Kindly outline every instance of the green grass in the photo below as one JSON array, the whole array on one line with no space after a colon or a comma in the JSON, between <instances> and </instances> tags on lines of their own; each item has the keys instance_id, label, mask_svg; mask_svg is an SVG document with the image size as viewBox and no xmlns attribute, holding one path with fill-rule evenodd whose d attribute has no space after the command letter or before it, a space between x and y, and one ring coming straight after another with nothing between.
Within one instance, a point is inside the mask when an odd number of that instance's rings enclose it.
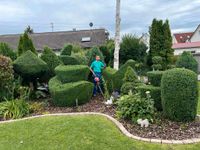
<instances>
[{"instance_id":1,"label":"green grass","mask_svg":"<svg viewBox=\"0 0 200 150\"><path fill-rule=\"evenodd\" d=\"M200 144L184 145L169 145L153 144L142 142L137 141L124 136L114 124L106 118L101 116L53 116L49 117L37 118L34 119L21 121L10 123L0 124L0 150L157 150L161 149L166 150L172 150L174 149L181 150L185 149L198 150L200 146ZM19 142L23 141L23 143Z\"/></svg>"}]
</instances>

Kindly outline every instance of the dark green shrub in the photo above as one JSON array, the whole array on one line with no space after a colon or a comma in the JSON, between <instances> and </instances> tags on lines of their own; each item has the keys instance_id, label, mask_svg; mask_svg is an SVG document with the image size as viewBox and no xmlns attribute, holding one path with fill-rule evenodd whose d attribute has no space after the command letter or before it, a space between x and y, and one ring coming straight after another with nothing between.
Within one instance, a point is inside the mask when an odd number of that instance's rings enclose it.
<instances>
[{"instance_id":1,"label":"dark green shrub","mask_svg":"<svg viewBox=\"0 0 200 150\"><path fill-rule=\"evenodd\" d=\"M183 52L181 56L179 56L178 61L177 59L176 66L179 68L185 68L193 71L197 73L198 73L198 63L194 58L190 52Z\"/></svg>"},{"instance_id":2,"label":"dark green shrub","mask_svg":"<svg viewBox=\"0 0 200 150\"><path fill-rule=\"evenodd\" d=\"M148 92L149 90L152 99L154 100L154 107L159 111L163 110L162 109L161 98L161 89L160 87L156 87L151 85L142 85L144 86L140 86L136 89L139 91L141 95L141 96L145 98L146 96L146 92Z\"/></svg>"},{"instance_id":3,"label":"dark green shrub","mask_svg":"<svg viewBox=\"0 0 200 150\"><path fill-rule=\"evenodd\" d=\"M89 82L85 81L81 81L77 82L63 84L56 78L58 77L55 77L50 80L49 85L50 92L52 96L53 102L55 106L61 106L59 107L69 106L73 106L77 105L76 103L78 102L78 105L83 104L89 101L92 95L93 88L93 84Z\"/></svg>"},{"instance_id":4,"label":"dark green shrub","mask_svg":"<svg viewBox=\"0 0 200 150\"><path fill-rule=\"evenodd\" d=\"M11 100L13 101L8 101L0 103L0 117L3 117L5 119L16 119L21 118L29 114L29 107L28 103L23 100Z\"/></svg>"},{"instance_id":5,"label":"dark green shrub","mask_svg":"<svg viewBox=\"0 0 200 150\"><path fill-rule=\"evenodd\" d=\"M11 58L13 60L15 60L17 58L17 54L14 52L15 51L11 49L8 45L9 44L4 43L0 43L0 55L1 55Z\"/></svg>"},{"instance_id":6,"label":"dark green shrub","mask_svg":"<svg viewBox=\"0 0 200 150\"><path fill-rule=\"evenodd\" d=\"M2 101L2 100L11 98L12 94L12 83L14 79L13 73L14 73L11 59L7 57L0 55L0 101Z\"/></svg>"},{"instance_id":7,"label":"dark green shrub","mask_svg":"<svg viewBox=\"0 0 200 150\"><path fill-rule=\"evenodd\" d=\"M152 59L153 64L152 67L154 70L161 70L162 68L162 62L163 64L162 59L162 57L160 56L154 56Z\"/></svg>"},{"instance_id":8,"label":"dark green shrub","mask_svg":"<svg viewBox=\"0 0 200 150\"><path fill-rule=\"evenodd\" d=\"M109 93L113 92L113 83L112 79L113 81L113 76L116 72L118 70L116 70L112 68L108 67L104 69L103 72L103 76L107 86L107 88L109 92Z\"/></svg>"},{"instance_id":9,"label":"dark green shrub","mask_svg":"<svg viewBox=\"0 0 200 150\"><path fill-rule=\"evenodd\" d=\"M90 72L89 67L84 65L72 65L64 66L66 65L61 65L57 67L56 66L55 71L57 76L60 81L64 83L73 82L84 80L87 80L88 78L88 76Z\"/></svg>"},{"instance_id":10,"label":"dark green shrub","mask_svg":"<svg viewBox=\"0 0 200 150\"><path fill-rule=\"evenodd\" d=\"M150 71L152 72L147 72L148 81L152 84L150 85L159 86L160 86L161 82L161 78L162 78L164 72L162 71Z\"/></svg>"},{"instance_id":11,"label":"dark green shrub","mask_svg":"<svg viewBox=\"0 0 200 150\"><path fill-rule=\"evenodd\" d=\"M99 49L100 48L94 47L86 53L86 56L89 62L88 61L88 65L92 65L90 64L95 60L95 56L98 56L96 55L100 56L102 62L103 61L104 63L104 57L102 53Z\"/></svg>"},{"instance_id":12,"label":"dark green shrub","mask_svg":"<svg viewBox=\"0 0 200 150\"><path fill-rule=\"evenodd\" d=\"M77 60L77 64L84 65L88 65L88 60L84 53L80 53L82 52L78 53L75 53L71 56L73 57Z\"/></svg>"},{"instance_id":13,"label":"dark green shrub","mask_svg":"<svg viewBox=\"0 0 200 150\"><path fill-rule=\"evenodd\" d=\"M59 55L65 55L70 56L72 51L73 47L72 45L65 45L61 51L61 54Z\"/></svg>"},{"instance_id":14,"label":"dark green shrub","mask_svg":"<svg viewBox=\"0 0 200 150\"><path fill-rule=\"evenodd\" d=\"M105 63L108 65L110 61L111 57L110 59L111 56L110 51L105 44L104 46L100 46L99 48L102 53L104 57Z\"/></svg>"},{"instance_id":15,"label":"dark green shrub","mask_svg":"<svg viewBox=\"0 0 200 150\"><path fill-rule=\"evenodd\" d=\"M138 79L138 77L136 73L133 69L133 68L129 66L127 69L127 70L123 79L123 83L124 82L121 88L121 93L124 94L128 94L130 90L131 91L133 91L131 92L136 93L136 88L139 84L140 83Z\"/></svg>"},{"instance_id":16,"label":"dark green shrub","mask_svg":"<svg viewBox=\"0 0 200 150\"><path fill-rule=\"evenodd\" d=\"M28 33L25 32L21 37L20 35L20 38L18 48L18 56L22 55L23 53L30 50L31 51L37 55L37 53L32 41L30 37L29 39Z\"/></svg>"},{"instance_id":17,"label":"dark green shrub","mask_svg":"<svg viewBox=\"0 0 200 150\"><path fill-rule=\"evenodd\" d=\"M133 60L128 60L125 64L121 66L119 70L113 75L113 86L114 90L120 90L123 83L123 79L126 71L128 67L129 66L133 68L134 70L136 62Z\"/></svg>"},{"instance_id":18,"label":"dark green shrub","mask_svg":"<svg viewBox=\"0 0 200 150\"><path fill-rule=\"evenodd\" d=\"M132 95L134 94L129 93L129 95L125 95L121 97L120 98L117 102L117 115L121 118L131 120L135 123L136 123L138 119L147 119L150 121L152 120L154 113L154 104L152 99L148 96L148 98L142 98L139 93Z\"/></svg>"},{"instance_id":19,"label":"dark green shrub","mask_svg":"<svg viewBox=\"0 0 200 150\"><path fill-rule=\"evenodd\" d=\"M197 74L196 74L192 71L185 69L184 69L177 68L166 71L163 75L161 83L161 92L163 111L164 115L171 120L176 121L190 121L194 120L197 114L198 93L198 87Z\"/></svg>"},{"instance_id":20,"label":"dark green shrub","mask_svg":"<svg viewBox=\"0 0 200 150\"><path fill-rule=\"evenodd\" d=\"M79 64L78 60L74 57L65 55L60 55L60 59L63 63L65 65L78 65Z\"/></svg>"},{"instance_id":21,"label":"dark green shrub","mask_svg":"<svg viewBox=\"0 0 200 150\"><path fill-rule=\"evenodd\" d=\"M30 51L28 51L24 53L14 61L13 65L15 72L21 76L24 80L24 82L35 82L37 78L39 78L46 73L47 70L48 72L48 67L46 63L41 59L36 56L35 54Z\"/></svg>"},{"instance_id":22,"label":"dark green shrub","mask_svg":"<svg viewBox=\"0 0 200 150\"><path fill-rule=\"evenodd\" d=\"M47 75L44 76L48 79L47 80L52 77L55 76L55 72L54 70L60 63L61 65L61 62L57 55L52 51L54 50L49 49L51 48L45 47L43 52L41 56L41 59L45 62L46 62L48 66L48 70Z\"/></svg>"}]
</instances>

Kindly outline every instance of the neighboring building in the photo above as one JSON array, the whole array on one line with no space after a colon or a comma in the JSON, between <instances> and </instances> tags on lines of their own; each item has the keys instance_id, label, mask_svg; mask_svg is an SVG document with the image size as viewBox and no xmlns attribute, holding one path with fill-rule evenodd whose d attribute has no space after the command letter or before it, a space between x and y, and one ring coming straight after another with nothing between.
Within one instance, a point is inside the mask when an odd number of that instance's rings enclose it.
<instances>
[{"instance_id":1,"label":"neighboring building","mask_svg":"<svg viewBox=\"0 0 200 150\"><path fill-rule=\"evenodd\" d=\"M194 32L182 33L175 33L173 36L173 49L175 50L174 53L175 55L179 55L183 53L185 51L189 51L194 54L196 54L200 53L200 25L199 25Z\"/></svg>"},{"instance_id":2,"label":"neighboring building","mask_svg":"<svg viewBox=\"0 0 200 150\"><path fill-rule=\"evenodd\" d=\"M192 53L194 57L198 62L199 66L198 69L200 74L200 25L199 25L194 32L182 33L178 33L173 35L173 47L172 47L174 50L174 55L181 55L184 51L188 51Z\"/></svg>"},{"instance_id":3,"label":"neighboring building","mask_svg":"<svg viewBox=\"0 0 200 150\"><path fill-rule=\"evenodd\" d=\"M90 48L95 46L99 46L105 43L108 39L109 34L107 30L103 29L80 30L75 30L75 29L72 31L52 32L30 34L30 36L33 41L35 47L38 52L40 52L43 50L44 46L47 46L51 48L55 51L60 51L64 45L69 43L71 44L75 44L79 45L83 48ZM19 40L20 34L16 34L14 35L0 35L0 42L4 42L8 44L9 44L9 46L15 50L17 49Z\"/></svg>"}]
</instances>

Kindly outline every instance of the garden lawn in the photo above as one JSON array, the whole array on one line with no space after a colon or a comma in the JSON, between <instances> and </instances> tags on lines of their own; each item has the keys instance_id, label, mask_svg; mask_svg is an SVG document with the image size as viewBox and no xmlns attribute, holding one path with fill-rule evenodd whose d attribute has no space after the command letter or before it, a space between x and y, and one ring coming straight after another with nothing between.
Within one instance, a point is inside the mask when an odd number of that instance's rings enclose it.
<instances>
[{"instance_id":1,"label":"garden lawn","mask_svg":"<svg viewBox=\"0 0 200 150\"><path fill-rule=\"evenodd\" d=\"M166 145L146 143L131 139L123 135L115 125L105 117L92 115L93 116L53 116L21 121L10 123L0 124L0 150L138 150L156 150L160 149L167 150L171 150L176 149L181 150L186 149L199 150L200 144L182 145Z\"/></svg>"}]
</instances>

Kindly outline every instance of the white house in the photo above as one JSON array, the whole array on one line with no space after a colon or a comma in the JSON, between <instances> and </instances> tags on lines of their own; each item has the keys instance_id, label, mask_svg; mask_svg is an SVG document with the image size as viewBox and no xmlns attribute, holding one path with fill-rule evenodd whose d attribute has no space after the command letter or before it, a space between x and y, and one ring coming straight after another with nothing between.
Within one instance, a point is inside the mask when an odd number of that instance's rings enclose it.
<instances>
[{"instance_id":1,"label":"white house","mask_svg":"<svg viewBox=\"0 0 200 150\"><path fill-rule=\"evenodd\" d=\"M173 36L173 47L172 47L175 51L174 50L174 55L179 55L183 53L185 51L189 51L194 54L196 54L200 53L200 25L199 25L194 32L180 33L175 33Z\"/></svg>"}]
</instances>

